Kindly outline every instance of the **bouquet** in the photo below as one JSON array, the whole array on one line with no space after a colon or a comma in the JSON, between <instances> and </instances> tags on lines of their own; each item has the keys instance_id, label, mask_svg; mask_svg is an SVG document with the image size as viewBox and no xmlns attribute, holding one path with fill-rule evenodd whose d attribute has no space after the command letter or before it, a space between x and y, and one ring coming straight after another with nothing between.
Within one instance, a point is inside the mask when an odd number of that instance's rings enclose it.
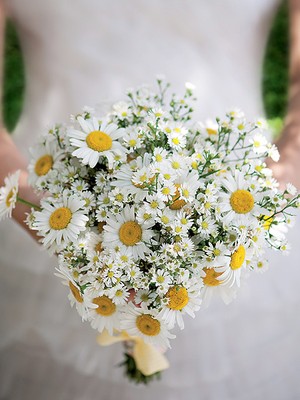
<instances>
[{"instance_id":1,"label":"bouquet","mask_svg":"<svg viewBox=\"0 0 300 400\"><path fill-rule=\"evenodd\" d=\"M105 113L88 108L71 118L70 124L56 126L40 137L38 144L32 149L29 170L29 183L40 193L46 194L38 205L34 205L26 220L30 228L37 231L45 248L58 255L57 275L69 289L69 300L76 308L81 317L100 333L99 342L105 344L121 341L126 343L125 369L129 377L138 382L147 382L168 365L163 353L175 336L172 332L176 325L183 329L186 316L194 317L200 307L207 307L212 296L220 296L226 304L232 300L249 273L265 270L267 265L264 253L267 246L287 253L286 231L292 223L290 210L299 206L299 195L290 183L282 192L264 161L266 157L279 160L278 150L264 136L267 126L263 120L247 121L241 111L233 110L223 118L205 124L194 121L192 116L194 104L193 86L188 83L182 96L168 94L169 84L158 78L155 92L147 86L128 91L127 100L114 104L109 112ZM10 215L18 197L18 173L7 178L0 194L0 216Z\"/></svg>"}]
</instances>

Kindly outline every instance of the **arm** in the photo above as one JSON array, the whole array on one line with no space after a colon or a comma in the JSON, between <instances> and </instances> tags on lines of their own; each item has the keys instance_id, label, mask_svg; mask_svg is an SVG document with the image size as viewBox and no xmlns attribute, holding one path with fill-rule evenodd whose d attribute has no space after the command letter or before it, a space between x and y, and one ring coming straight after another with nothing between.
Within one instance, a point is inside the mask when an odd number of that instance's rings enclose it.
<instances>
[{"instance_id":1,"label":"arm","mask_svg":"<svg viewBox=\"0 0 300 400\"><path fill-rule=\"evenodd\" d=\"M289 93L288 108L283 131L280 139L278 140L277 145L281 155L279 163L270 162L269 166L273 169L274 175L282 185L289 182L293 183L300 190L300 0L289 0L290 28L290 49L289 72Z\"/></svg>"},{"instance_id":2,"label":"arm","mask_svg":"<svg viewBox=\"0 0 300 400\"><path fill-rule=\"evenodd\" d=\"M37 204L38 200L32 189L27 185L27 166L26 161L20 153L5 129L2 116L2 93L3 71L4 34L5 30L5 13L3 1L0 1L0 83L0 140L0 186L2 186L4 182L4 178L10 173L12 173L19 169L21 170L19 185L19 189L20 197ZM27 230L29 231L31 235L35 237L35 233L29 230L24 221L26 213L30 211L29 207L22 204L18 203L13 213L13 218Z\"/></svg>"}]
</instances>

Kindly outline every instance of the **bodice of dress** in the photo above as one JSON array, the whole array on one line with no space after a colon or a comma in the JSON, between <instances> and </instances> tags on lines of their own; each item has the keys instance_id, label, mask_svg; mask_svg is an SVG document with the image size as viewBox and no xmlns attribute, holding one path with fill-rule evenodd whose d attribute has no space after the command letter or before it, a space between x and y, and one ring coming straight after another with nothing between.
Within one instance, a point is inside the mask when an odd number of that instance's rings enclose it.
<instances>
[{"instance_id":1,"label":"bodice of dress","mask_svg":"<svg viewBox=\"0 0 300 400\"><path fill-rule=\"evenodd\" d=\"M26 74L26 92L23 115L16 131L17 141L28 145L40 131L54 122L66 121L70 113L75 113L85 105L93 106L97 103L114 101L122 98L126 88L154 82L156 74L164 74L176 90L182 90L184 83L189 81L196 85L197 105L196 116L202 119L219 115L234 106L241 108L251 117L264 114L261 96L261 73L263 56L272 18L280 0L209 0L113 0L54 0L43 2L35 0L8 0L7 12L15 22L20 35L25 60Z\"/></svg>"}]
</instances>

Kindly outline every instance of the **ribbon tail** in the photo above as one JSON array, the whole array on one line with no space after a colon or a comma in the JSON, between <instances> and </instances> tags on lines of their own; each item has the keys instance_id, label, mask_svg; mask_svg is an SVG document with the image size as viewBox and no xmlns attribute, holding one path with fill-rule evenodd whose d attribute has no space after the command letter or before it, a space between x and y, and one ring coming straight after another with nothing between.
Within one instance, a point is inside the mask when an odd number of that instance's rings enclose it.
<instances>
[{"instance_id":1,"label":"ribbon tail","mask_svg":"<svg viewBox=\"0 0 300 400\"><path fill-rule=\"evenodd\" d=\"M169 363L165 356L160 352L153 346L144 342L145 341L141 340L137 340L133 350L133 356L137 367L144 375L148 376L160 371L167 369L169 367Z\"/></svg>"},{"instance_id":2,"label":"ribbon tail","mask_svg":"<svg viewBox=\"0 0 300 400\"><path fill-rule=\"evenodd\" d=\"M116 343L128 340L130 340L130 336L125 332L118 332L118 334L116 335L110 335L106 329L101 333L101 334L97 336L97 343L101 345L102 346L108 346L113 344Z\"/></svg>"}]
</instances>

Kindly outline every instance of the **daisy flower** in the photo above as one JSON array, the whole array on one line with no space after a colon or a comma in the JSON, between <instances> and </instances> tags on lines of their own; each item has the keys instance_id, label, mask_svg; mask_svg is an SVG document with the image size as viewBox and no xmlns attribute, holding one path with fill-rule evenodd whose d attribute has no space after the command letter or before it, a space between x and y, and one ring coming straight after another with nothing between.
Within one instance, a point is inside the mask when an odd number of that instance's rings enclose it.
<instances>
[{"instance_id":1,"label":"daisy flower","mask_svg":"<svg viewBox=\"0 0 300 400\"><path fill-rule=\"evenodd\" d=\"M104 235L103 246L109 248L115 249L116 247L128 249L135 259L142 258L144 257L145 253L150 253L151 251L146 243L150 241L154 233L147 227L149 226L137 222L134 209L133 207L126 206L124 210L119 214L115 216L110 215L107 219L104 228Z\"/></svg>"},{"instance_id":2,"label":"daisy flower","mask_svg":"<svg viewBox=\"0 0 300 400\"><path fill-rule=\"evenodd\" d=\"M89 260L94 263L99 261L99 257L100 255L103 251L102 243L103 239L103 235L96 233L92 231L87 233L86 238L86 255L88 259Z\"/></svg>"},{"instance_id":3,"label":"daisy flower","mask_svg":"<svg viewBox=\"0 0 300 400\"><path fill-rule=\"evenodd\" d=\"M126 132L123 138L124 140L124 146L126 146L131 152L135 150L136 148L140 148L142 143L141 144L141 139L140 134L136 128L129 129L127 128Z\"/></svg>"},{"instance_id":4,"label":"daisy flower","mask_svg":"<svg viewBox=\"0 0 300 400\"><path fill-rule=\"evenodd\" d=\"M211 235L215 236L217 232L217 225L216 225L214 220L209 216L201 216L197 221L199 236L202 238L207 238Z\"/></svg>"},{"instance_id":5,"label":"daisy flower","mask_svg":"<svg viewBox=\"0 0 300 400\"><path fill-rule=\"evenodd\" d=\"M177 189L173 183L172 181L170 182L163 182L159 184L159 186L156 196L157 194L157 198L165 202L167 202L172 199L172 198L175 194Z\"/></svg>"},{"instance_id":6,"label":"daisy flower","mask_svg":"<svg viewBox=\"0 0 300 400\"><path fill-rule=\"evenodd\" d=\"M119 330L120 328L121 315L120 311L118 307L112 300L112 299L105 295L101 295L91 299L91 303L96 307L89 309L89 317L92 327L97 330L101 333L105 328L111 336L114 330Z\"/></svg>"},{"instance_id":7,"label":"daisy flower","mask_svg":"<svg viewBox=\"0 0 300 400\"><path fill-rule=\"evenodd\" d=\"M109 290L109 296L113 301L116 305L125 305L128 300L128 298L130 294L128 290L124 285L120 284L118 284Z\"/></svg>"},{"instance_id":8,"label":"daisy flower","mask_svg":"<svg viewBox=\"0 0 300 400\"><path fill-rule=\"evenodd\" d=\"M165 149L160 147L156 147L153 151L153 159L154 165L157 170L159 170L162 162L167 158L168 153Z\"/></svg>"},{"instance_id":9,"label":"daisy flower","mask_svg":"<svg viewBox=\"0 0 300 400\"><path fill-rule=\"evenodd\" d=\"M59 269L55 268L57 272L53 274L62 279L62 284L68 287L70 291L68 296L70 303L72 307L75 305L77 311L82 318L83 321L88 319L88 310L86 305L84 296L83 295L79 284L75 280L71 270L64 263L60 257L59 259Z\"/></svg>"},{"instance_id":10,"label":"daisy flower","mask_svg":"<svg viewBox=\"0 0 300 400\"><path fill-rule=\"evenodd\" d=\"M12 211L15 207L17 201L18 189L18 183L20 174L19 170L12 174L6 177L4 181L5 186L0 188L0 220L1 220L7 217L11 218Z\"/></svg>"},{"instance_id":11,"label":"daisy flower","mask_svg":"<svg viewBox=\"0 0 300 400\"><path fill-rule=\"evenodd\" d=\"M162 311L159 313L159 317L163 319L170 328L170 329L174 328L176 321L180 328L180 329L184 329L184 324L183 320L182 315L186 313L190 315L193 319L195 316L194 312L199 310L201 302L200 295L200 286L196 287L191 285L189 288L180 285L171 287L166 294L164 299L166 304Z\"/></svg>"},{"instance_id":12,"label":"daisy flower","mask_svg":"<svg viewBox=\"0 0 300 400\"><path fill-rule=\"evenodd\" d=\"M145 289L141 289L136 292L135 298L134 300L135 304L142 306L145 308L153 301L156 295L156 294L150 291Z\"/></svg>"},{"instance_id":13,"label":"daisy flower","mask_svg":"<svg viewBox=\"0 0 300 400\"><path fill-rule=\"evenodd\" d=\"M51 141L52 142L47 141L45 144L41 143L31 149L30 148L31 158L30 162L28 166L29 174L28 181L31 185L35 185L40 186L41 182L45 181L51 171L59 166L60 161L63 159L64 155L63 150L60 149L56 143L57 142Z\"/></svg>"},{"instance_id":14,"label":"daisy flower","mask_svg":"<svg viewBox=\"0 0 300 400\"><path fill-rule=\"evenodd\" d=\"M143 157L140 156L136 159L128 163L121 166L120 170L115 172L115 178L117 179L112 182L112 186L118 187L125 190L129 193L135 196L135 200L138 201L143 200L148 193L147 184L151 183L153 178L153 174L149 176L149 166L151 162L151 155L146 153ZM137 172L143 170L145 171L144 176L140 175L138 180L134 180Z\"/></svg>"},{"instance_id":15,"label":"daisy flower","mask_svg":"<svg viewBox=\"0 0 300 400\"><path fill-rule=\"evenodd\" d=\"M169 206L170 210L179 210L183 208L186 204L194 201L196 193L200 186L200 183L198 177L198 172L194 171L188 173L184 173L177 178L174 183L175 187L176 187L176 191L171 200Z\"/></svg>"},{"instance_id":16,"label":"daisy flower","mask_svg":"<svg viewBox=\"0 0 300 400\"><path fill-rule=\"evenodd\" d=\"M222 185L226 188L227 192L222 193L219 199L219 205L221 212L226 214L223 217L224 224L228 224L233 221L242 221L249 215L259 216L261 212L261 208L257 205L261 197L258 193L253 191L250 179L246 180L243 173L236 170L234 176L228 175L222 181Z\"/></svg>"},{"instance_id":17,"label":"daisy flower","mask_svg":"<svg viewBox=\"0 0 300 400\"><path fill-rule=\"evenodd\" d=\"M175 129L175 130L171 132L168 136L168 142L171 148L176 149L174 150L179 150L185 147L186 145L186 129L184 129L184 132Z\"/></svg>"},{"instance_id":18,"label":"daisy flower","mask_svg":"<svg viewBox=\"0 0 300 400\"><path fill-rule=\"evenodd\" d=\"M46 199L41 202L42 211L35 212L35 220L33 225L33 229L38 230L44 237L42 241L45 246L49 247L53 244L61 245L62 242L67 243L76 241L80 233L86 229L86 223L88 222L88 218L81 209L85 207L85 201L79 200L74 195L70 196L67 191L64 191L62 197L55 204Z\"/></svg>"},{"instance_id":19,"label":"daisy flower","mask_svg":"<svg viewBox=\"0 0 300 400\"><path fill-rule=\"evenodd\" d=\"M132 306L128 305L126 309L126 313L122 314L121 329L126 331L129 335L134 336L138 336L142 338L144 342L164 349L170 346L169 339L174 339L175 335L171 334L168 330L167 326L162 320L158 319L158 312L155 310L149 310L143 307L139 308Z\"/></svg>"},{"instance_id":20,"label":"daisy flower","mask_svg":"<svg viewBox=\"0 0 300 400\"><path fill-rule=\"evenodd\" d=\"M160 292L164 292L169 289L168 288L172 280L172 279L168 271L161 269L157 269L155 272L155 268L153 272L153 270L151 270L148 272L152 275L151 282L155 283L158 287L158 291Z\"/></svg>"},{"instance_id":21,"label":"daisy flower","mask_svg":"<svg viewBox=\"0 0 300 400\"><path fill-rule=\"evenodd\" d=\"M171 155L168 159L163 162L162 161L161 170L162 175L166 174L170 174L171 176L176 177L183 175L187 170L187 161L186 157L184 157L176 153Z\"/></svg>"},{"instance_id":22,"label":"daisy flower","mask_svg":"<svg viewBox=\"0 0 300 400\"><path fill-rule=\"evenodd\" d=\"M268 147L267 152L268 150L268 155L273 161L278 162L280 158L280 154L278 150L278 149L275 144L269 144Z\"/></svg>"},{"instance_id":23,"label":"daisy flower","mask_svg":"<svg viewBox=\"0 0 300 400\"><path fill-rule=\"evenodd\" d=\"M109 123L105 121L100 124L98 120L94 117L90 120L85 120L80 115L77 119L82 130L69 129L68 134L71 145L76 148L71 154L82 160L83 165L88 165L92 168L95 167L101 157L107 157L109 168L112 168L114 163L114 156L118 155L123 157L127 151L118 141L124 134L124 129L120 129L113 123Z\"/></svg>"},{"instance_id":24,"label":"daisy flower","mask_svg":"<svg viewBox=\"0 0 300 400\"><path fill-rule=\"evenodd\" d=\"M129 107L129 104L126 102L120 101L122 102L115 103L113 106L113 115L117 116L120 120L127 118L131 115L131 111Z\"/></svg>"},{"instance_id":25,"label":"daisy flower","mask_svg":"<svg viewBox=\"0 0 300 400\"><path fill-rule=\"evenodd\" d=\"M210 268L204 267L201 272L201 276L203 284L201 291L202 305L204 308L208 307L213 297L217 296L221 297L225 304L230 303L236 296L236 287L231 287L228 285L222 285L223 281L222 280L222 272L218 271L214 268Z\"/></svg>"},{"instance_id":26,"label":"daisy flower","mask_svg":"<svg viewBox=\"0 0 300 400\"><path fill-rule=\"evenodd\" d=\"M222 272L222 285L228 285L231 287L235 285L240 286L241 277L242 271L245 269L242 267L246 266L247 254L247 249L245 244L238 244L235 248L231 253L229 258L229 262L225 265L215 268L217 272Z\"/></svg>"},{"instance_id":27,"label":"daisy flower","mask_svg":"<svg viewBox=\"0 0 300 400\"><path fill-rule=\"evenodd\" d=\"M217 140L218 136L218 131L219 127L217 123L211 120L207 120L204 124L200 122L199 125L201 131L205 136L214 141Z\"/></svg>"}]
</instances>

